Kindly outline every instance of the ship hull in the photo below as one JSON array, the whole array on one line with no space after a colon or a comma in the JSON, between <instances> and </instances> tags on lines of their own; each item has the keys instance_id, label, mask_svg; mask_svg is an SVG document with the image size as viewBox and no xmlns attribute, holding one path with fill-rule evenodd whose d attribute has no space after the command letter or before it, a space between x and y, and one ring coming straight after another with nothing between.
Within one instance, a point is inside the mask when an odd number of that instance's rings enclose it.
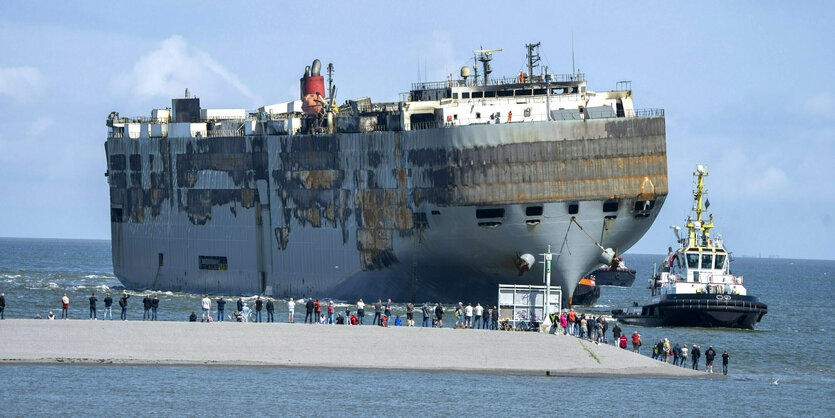
<instances>
[{"instance_id":1,"label":"ship hull","mask_svg":"<svg viewBox=\"0 0 835 418\"><path fill-rule=\"evenodd\" d=\"M636 271L633 269L618 269L614 270L606 269L598 269L590 273L595 276L596 285L600 286L631 287L634 282L636 275Z\"/></svg>"},{"instance_id":2,"label":"ship hull","mask_svg":"<svg viewBox=\"0 0 835 418\"><path fill-rule=\"evenodd\" d=\"M556 253L551 283L562 286L565 304L582 275L599 263L600 248L570 220L574 218L604 246L626 251L649 229L666 197L666 151L663 117L513 124L414 131L324 135L260 135L207 138L110 138L106 144L111 200L111 216L114 274L127 287L206 293L239 294L267 293L276 297L391 298L396 301L496 301L498 283L540 284L544 273L539 265L519 277L514 258L520 253L541 254L549 244ZM485 217L481 209L501 210ZM641 207L636 201L653 202Z\"/></svg>"},{"instance_id":3,"label":"ship hull","mask_svg":"<svg viewBox=\"0 0 835 418\"><path fill-rule=\"evenodd\" d=\"M685 327L714 327L752 329L762 318L768 312L767 305L761 302L755 297L749 296L714 294L687 294L685 295L663 295L653 298L650 303L646 305L614 310L613 317L617 320L624 323L651 327L662 326Z\"/></svg>"}]
</instances>

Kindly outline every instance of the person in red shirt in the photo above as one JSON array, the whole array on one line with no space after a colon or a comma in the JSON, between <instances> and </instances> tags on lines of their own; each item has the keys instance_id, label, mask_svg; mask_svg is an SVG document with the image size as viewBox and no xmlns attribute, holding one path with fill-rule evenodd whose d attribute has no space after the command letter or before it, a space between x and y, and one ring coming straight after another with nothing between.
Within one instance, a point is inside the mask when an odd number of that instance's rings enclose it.
<instances>
[{"instance_id":1,"label":"person in red shirt","mask_svg":"<svg viewBox=\"0 0 835 418\"><path fill-rule=\"evenodd\" d=\"M334 305L332 299L328 304L327 311L328 315L328 319L327 323L330 324L334 324Z\"/></svg>"},{"instance_id":2,"label":"person in red shirt","mask_svg":"<svg viewBox=\"0 0 835 418\"><path fill-rule=\"evenodd\" d=\"M639 347L642 345L641 340L641 335L636 332L638 331L634 331L632 335L632 340L633 352L638 353L639 353Z\"/></svg>"},{"instance_id":3,"label":"person in red shirt","mask_svg":"<svg viewBox=\"0 0 835 418\"><path fill-rule=\"evenodd\" d=\"M625 349L627 349L627 338L625 335L621 335L619 339L619 342L620 348Z\"/></svg>"},{"instance_id":4,"label":"person in red shirt","mask_svg":"<svg viewBox=\"0 0 835 418\"><path fill-rule=\"evenodd\" d=\"M358 324L358 320L357 316L352 314L350 318L350 324L352 325L356 325Z\"/></svg>"},{"instance_id":5,"label":"person in red shirt","mask_svg":"<svg viewBox=\"0 0 835 418\"><path fill-rule=\"evenodd\" d=\"M314 323L318 323L320 318L321 308L321 304L318 298L315 300L314 307L315 316L316 320L315 319Z\"/></svg>"}]
</instances>

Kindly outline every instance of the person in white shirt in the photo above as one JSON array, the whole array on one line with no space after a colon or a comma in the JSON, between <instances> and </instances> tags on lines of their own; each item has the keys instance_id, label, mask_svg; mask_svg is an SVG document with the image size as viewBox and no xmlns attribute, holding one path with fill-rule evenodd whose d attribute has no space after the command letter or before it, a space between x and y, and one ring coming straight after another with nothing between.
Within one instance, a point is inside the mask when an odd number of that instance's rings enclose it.
<instances>
[{"instance_id":1,"label":"person in white shirt","mask_svg":"<svg viewBox=\"0 0 835 418\"><path fill-rule=\"evenodd\" d=\"M201 322L206 322L210 320L211 298L210 300L208 294L206 294L202 300L201 302L202 312L202 317Z\"/></svg>"},{"instance_id":2,"label":"person in white shirt","mask_svg":"<svg viewBox=\"0 0 835 418\"><path fill-rule=\"evenodd\" d=\"M477 305L474 309L474 327L477 328L481 328L482 319L483 313L483 307L479 304L481 303L477 303Z\"/></svg>"},{"instance_id":3,"label":"person in white shirt","mask_svg":"<svg viewBox=\"0 0 835 418\"><path fill-rule=\"evenodd\" d=\"M469 304L465 307L465 322L464 327L467 328L472 328L473 307L472 307L471 303L467 303Z\"/></svg>"},{"instance_id":4,"label":"person in white shirt","mask_svg":"<svg viewBox=\"0 0 835 418\"><path fill-rule=\"evenodd\" d=\"M244 322L248 322L249 316L251 310L250 309L246 303L244 303L242 311L242 321Z\"/></svg>"},{"instance_id":5,"label":"person in white shirt","mask_svg":"<svg viewBox=\"0 0 835 418\"><path fill-rule=\"evenodd\" d=\"M288 322L293 323L294 323L294 313L295 303L294 301L291 297L288 301L288 312L289 310L288 317Z\"/></svg>"}]
</instances>

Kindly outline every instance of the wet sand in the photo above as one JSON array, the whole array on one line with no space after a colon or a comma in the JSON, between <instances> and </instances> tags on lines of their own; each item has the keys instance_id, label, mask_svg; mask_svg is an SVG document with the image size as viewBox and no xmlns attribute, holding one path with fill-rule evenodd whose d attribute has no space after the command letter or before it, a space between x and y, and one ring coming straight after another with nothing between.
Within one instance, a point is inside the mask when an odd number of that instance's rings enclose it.
<instances>
[{"instance_id":1,"label":"wet sand","mask_svg":"<svg viewBox=\"0 0 835 418\"><path fill-rule=\"evenodd\" d=\"M661 377L713 377L717 376L667 364L609 345L598 345L569 336L533 333L398 327L315 325L276 323L211 323L67 320L17 320L0 321L0 363L57 363L167 365L230 365L466 371L551 375Z\"/></svg>"}]
</instances>

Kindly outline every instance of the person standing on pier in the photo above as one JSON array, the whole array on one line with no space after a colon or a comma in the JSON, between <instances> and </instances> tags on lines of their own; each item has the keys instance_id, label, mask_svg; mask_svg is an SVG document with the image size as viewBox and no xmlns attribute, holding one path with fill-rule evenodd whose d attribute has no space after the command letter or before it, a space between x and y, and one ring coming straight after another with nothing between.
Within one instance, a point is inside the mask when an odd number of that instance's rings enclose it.
<instances>
[{"instance_id":1,"label":"person standing on pier","mask_svg":"<svg viewBox=\"0 0 835 418\"><path fill-rule=\"evenodd\" d=\"M672 349L671 351L671 355L673 359L673 365L678 365L680 358L680 351L681 349L678 343L675 343L675 345Z\"/></svg>"},{"instance_id":2,"label":"person standing on pier","mask_svg":"<svg viewBox=\"0 0 835 418\"><path fill-rule=\"evenodd\" d=\"M359 325L363 325L364 312L364 307L365 305L362 299L358 299L360 300L357 303L357 311L358 323Z\"/></svg>"},{"instance_id":3,"label":"person standing on pier","mask_svg":"<svg viewBox=\"0 0 835 418\"><path fill-rule=\"evenodd\" d=\"M408 327L413 327L414 325L413 317L414 309L414 304L410 301L409 301L406 306L407 324Z\"/></svg>"},{"instance_id":4,"label":"person standing on pier","mask_svg":"<svg viewBox=\"0 0 835 418\"><path fill-rule=\"evenodd\" d=\"M569 334L572 335L576 335L577 329L577 320L576 313L573 308L571 308L568 314L567 320L569 327Z\"/></svg>"},{"instance_id":5,"label":"person standing on pier","mask_svg":"<svg viewBox=\"0 0 835 418\"><path fill-rule=\"evenodd\" d=\"M444 310L441 302L439 302L436 307L435 310L435 315L437 323L438 328L443 328L442 319L443 318Z\"/></svg>"},{"instance_id":6,"label":"person standing on pier","mask_svg":"<svg viewBox=\"0 0 835 418\"><path fill-rule=\"evenodd\" d=\"M472 328L473 308L471 304L469 302L465 308L465 317L464 328Z\"/></svg>"},{"instance_id":7,"label":"person standing on pier","mask_svg":"<svg viewBox=\"0 0 835 418\"><path fill-rule=\"evenodd\" d=\"M614 342L617 344L619 342L622 331L618 323L615 323L614 327L613 328L613 336Z\"/></svg>"},{"instance_id":8,"label":"person standing on pier","mask_svg":"<svg viewBox=\"0 0 835 418\"><path fill-rule=\"evenodd\" d=\"M481 303L477 303L476 307L474 309L474 328L480 329L483 315L483 307L479 304Z\"/></svg>"},{"instance_id":9,"label":"person standing on pier","mask_svg":"<svg viewBox=\"0 0 835 418\"><path fill-rule=\"evenodd\" d=\"M391 309L392 311L391 304L391 299L387 299L387 302L386 302L384 311L385 315L387 318L391 318Z\"/></svg>"},{"instance_id":10,"label":"person standing on pier","mask_svg":"<svg viewBox=\"0 0 835 418\"><path fill-rule=\"evenodd\" d=\"M151 305L151 301L150 294L146 294L142 301L143 303L143 320L148 320L151 316L150 311Z\"/></svg>"},{"instance_id":11,"label":"person standing on pier","mask_svg":"<svg viewBox=\"0 0 835 418\"><path fill-rule=\"evenodd\" d=\"M258 296L255 302L256 320L255 322L259 322L258 323L262 322L262 318L261 313L263 306L263 302L260 296Z\"/></svg>"},{"instance_id":12,"label":"person standing on pier","mask_svg":"<svg viewBox=\"0 0 835 418\"><path fill-rule=\"evenodd\" d=\"M692 369L694 370L698 370L698 365L701 354L700 348L698 345L694 345L691 353L692 361Z\"/></svg>"},{"instance_id":13,"label":"person standing on pier","mask_svg":"<svg viewBox=\"0 0 835 418\"><path fill-rule=\"evenodd\" d=\"M267 318L267 322L275 322L274 315L275 307L272 298L268 298L266 304Z\"/></svg>"},{"instance_id":14,"label":"person standing on pier","mask_svg":"<svg viewBox=\"0 0 835 418\"><path fill-rule=\"evenodd\" d=\"M633 331L633 333L631 337L632 338L632 342L633 352L635 353L639 353L639 350L642 343L640 334L636 331Z\"/></svg>"},{"instance_id":15,"label":"person standing on pier","mask_svg":"<svg viewBox=\"0 0 835 418\"><path fill-rule=\"evenodd\" d=\"M499 310L498 308L495 304L491 313L491 329L493 330L498 330Z\"/></svg>"},{"instance_id":16,"label":"person standing on pier","mask_svg":"<svg viewBox=\"0 0 835 418\"><path fill-rule=\"evenodd\" d=\"M288 322L290 323L294 323L294 315L295 303L292 297L288 299Z\"/></svg>"},{"instance_id":17,"label":"person standing on pier","mask_svg":"<svg viewBox=\"0 0 835 418\"><path fill-rule=\"evenodd\" d=\"M706 363L706 372L713 373L713 362L716 355L716 353L711 344L708 349L705 353Z\"/></svg>"},{"instance_id":18,"label":"person standing on pier","mask_svg":"<svg viewBox=\"0 0 835 418\"><path fill-rule=\"evenodd\" d=\"M205 294L203 299L201 301L202 315L201 319L201 323L210 321L211 314L210 313L211 305L211 301L209 298L208 294Z\"/></svg>"},{"instance_id":19,"label":"person standing on pier","mask_svg":"<svg viewBox=\"0 0 835 418\"><path fill-rule=\"evenodd\" d=\"M150 320L156 321L157 319L157 314L160 302L158 295L159 294L154 294L154 296L152 300L151 299L152 319Z\"/></svg>"},{"instance_id":20,"label":"person standing on pier","mask_svg":"<svg viewBox=\"0 0 835 418\"><path fill-rule=\"evenodd\" d=\"M226 301L225 301L223 296L220 296L218 300L216 301L217 309L217 319L220 323L224 321L224 314Z\"/></svg>"},{"instance_id":21,"label":"person standing on pier","mask_svg":"<svg viewBox=\"0 0 835 418\"><path fill-rule=\"evenodd\" d=\"M106 320L109 313L110 316L111 321L112 319L112 313L111 309L112 303L113 301L111 296L110 293L106 293L106 296L104 300L105 305L103 319Z\"/></svg>"},{"instance_id":22,"label":"person standing on pier","mask_svg":"<svg viewBox=\"0 0 835 418\"><path fill-rule=\"evenodd\" d=\"M320 323L321 321L321 304L318 298L317 298L314 303L314 312L315 316L314 319L314 323Z\"/></svg>"},{"instance_id":23,"label":"person standing on pier","mask_svg":"<svg viewBox=\"0 0 835 418\"><path fill-rule=\"evenodd\" d=\"M489 329L489 323L491 315L491 310L489 307L489 305L485 304L483 314L482 326L485 330Z\"/></svg>"},{"instance_id":24,"label":"person standing on pier","mask_svg":"<svg viewBox=\"0 0 835 418\"><path fill-rule=\"evenodd\" d=\"M425 327L429 327L431 323L432 310L428 302L425 302L422 308L423 321L422 326Z\"/></svg>"},{"instance_id":25,"label":"person standing on pier","mask_svg":"<svg viewBox=\"0 0 835 418\"><path fill-rule=\"evenodd\" d=\"M4 315L6 304L5 297L5 293L0 293L0 319L5 319Z\"/></svg>"},{"instance_id":26,"label":"person standing on pier","mask_svg":"<svg viewBox=\"0 0 835 418\"><path fill-rule=\"evenodd\" d=\"M686 343L681 347L680 352L680 366L682 367L686 367L687 359L689 352L689 350Z\"/></svg>"},{"instance_id":27,"label":"person standing on pier","mask_svg":"<svg viewBox=\"0 0 835 418\"><path fill-rule=\"evenodd\" d=\"M328 304L327 311L327 323L330 324L334 324L335 322L335 316L334 305L332 300L330 300Z\"/></svg>"},{"instance_id":28,"label":"person standing on pier","mask_svg":"<svg viewBox=\"0 0 835 418\"><path fill-rule=\"evenodd\" d=\"M729 354L726 350L722 355L723 375L727 375L728 373Z\"/></svg>"},{"instance_id":29,"label":"person standing on pier","mask_svg":"<svg viewBox=\"0 0 835 418\"><path fill-rule=\"evenodd\" d=\"M70 301L66 293L64 293L62 299L61 298L62 306L62 319L68 319L68 310Z\"/></svg>"},{"instance_id":30,"label":"person standing on pier","mask_svg":"<svg viewBox=\"0 0 835 418\"><path fill-rule=\"evenodd\" d=\"M122 297L121 297L119 301L119 305L121 308L121 314L120 316L121 320L125 321L126 319L127 305L127 299L131 296L124 292Z\"/></svg>"},{"instance_id":31,"label":"person standing on pier","mask_svg":"<svg viewBox=\"0 0 835 418\"><path fill-rule=\"evenodd\" d=\"M242 312L244 304L241 297L240 296L236 303L236 308L237 312Z\"/></svg>"},{"instance_id":32,"label":"person standing on pier","mask_svg":"<svg viewBox=\"0 0 835 418\"><path fill-rule=\"evenodd\" d=\"M381 299L378 299L378 302L374 304L375 314L373 321L374 325L380 325L381 316L382 310L382 306Z\"/></svg>"},{"instance_id":33,"label":"person standing on pier","mask_svg":"<svg viewBox=\"0 0 835 418\"><path fill-rule=\"evenodd\" d=\"M317 318L313 317L314 303L312 298L308 298L308 300L306 304L306 313L304 323L308 323L309 318L310 319L310 323L315 323L317 319Z\"/></svg>"},{"instance_id":34,"label":"person standing on pier","mask_svg":"<svg viewBox=\"0 0 835 418\"><path fill-rule=\"evenodd\" d=\"M92 293L91 297L89 298L90 306L90 320L97 320L97 299L95 293Z\"/></svg>"}]
</instances>

